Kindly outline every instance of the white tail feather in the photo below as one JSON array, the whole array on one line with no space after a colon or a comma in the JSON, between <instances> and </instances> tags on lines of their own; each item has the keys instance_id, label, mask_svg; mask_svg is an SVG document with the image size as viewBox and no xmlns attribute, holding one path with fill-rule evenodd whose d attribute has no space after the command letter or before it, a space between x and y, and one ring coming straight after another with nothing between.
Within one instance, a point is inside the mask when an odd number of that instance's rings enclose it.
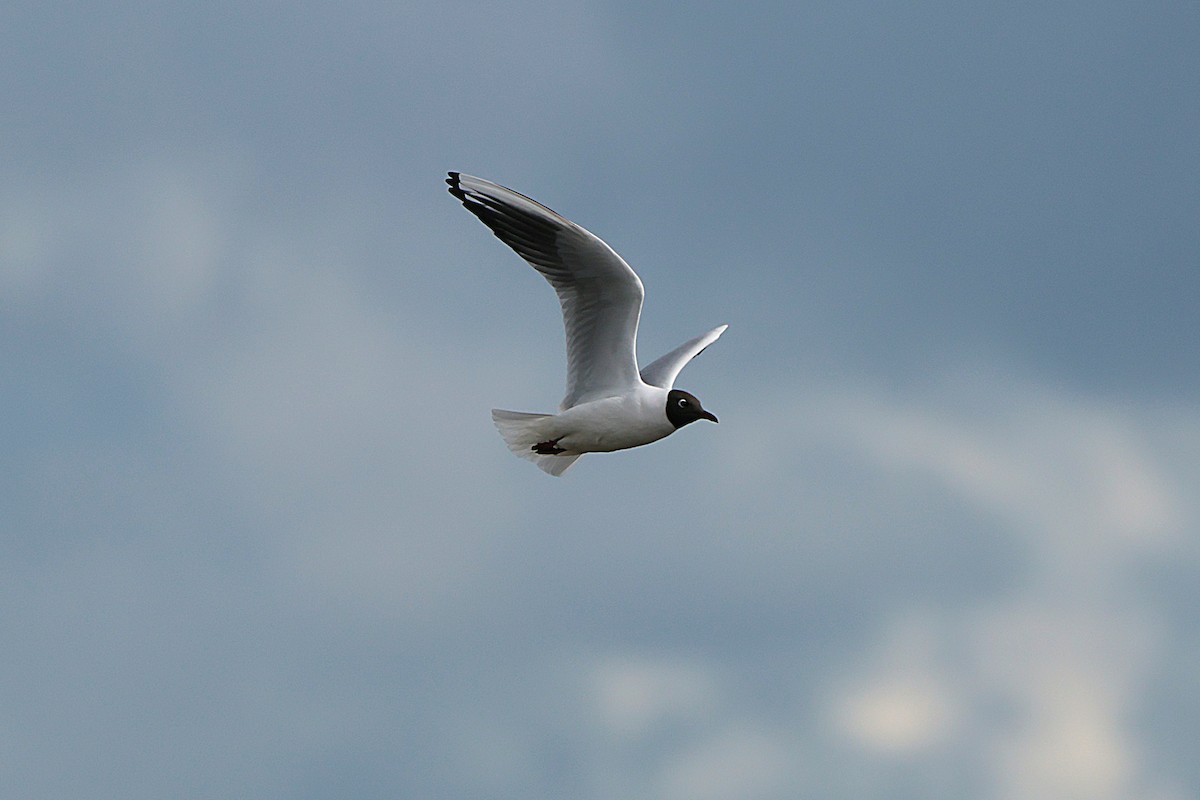
<instances>
[{"instance_id":1,"label":"white tail feather","mask_svg":"<svg viewBox=\"0 0 1200 800\"><path fill-rule=\"evenodd\" d=\"M518 456L534 462L540 469L554 476L561 476L582 454L551 455L538 453L533 449L535 445L550 438L545 428L545 421L551 419L553 415L509 411L498 409L492 409L492 417L495 425L511 451Z\"/></svg>"}]
</instances>

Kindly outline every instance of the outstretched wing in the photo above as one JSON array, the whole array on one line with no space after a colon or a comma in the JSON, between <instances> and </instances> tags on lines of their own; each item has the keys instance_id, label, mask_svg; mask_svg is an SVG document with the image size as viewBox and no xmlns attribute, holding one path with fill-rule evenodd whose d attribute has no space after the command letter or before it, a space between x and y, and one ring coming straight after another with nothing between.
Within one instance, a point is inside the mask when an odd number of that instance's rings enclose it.
<instances>
[{"instance_id":1,"label":"outstretched wing","mask_svg":"<svg viewBox=\"0 0 1200 800\"><path fill-rule=\"evenodd\" d=\"M636 335L644 293L643 285L635 272L606 243L588 231L529 198L497 184L465 174L449 172L450 193L543 276L555 288L562 308L567 344L567 384L562 409L629 390L640 381L636 358Z\"/></svg>"},{"instance_id":2,"label":"outstretched wing","mask_svg":"<svg viewBox=\"0 0 1200 800\"><path fill-rule=\"evenodd\" d=\"M719 338L729 325L722 325L706 333L690 340L643 368L640 374L645 383L667 389L672 389L677 376L686 364Z\"/></svg>"}]
</instances>

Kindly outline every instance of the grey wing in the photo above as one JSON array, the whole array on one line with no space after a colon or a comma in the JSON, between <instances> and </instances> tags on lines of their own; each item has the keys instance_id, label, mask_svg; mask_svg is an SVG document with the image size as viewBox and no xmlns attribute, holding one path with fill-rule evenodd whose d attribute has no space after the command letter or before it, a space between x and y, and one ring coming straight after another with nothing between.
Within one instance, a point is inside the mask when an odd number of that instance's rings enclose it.
<instances>
[{"instance_id":1,"label":"grey wing","mask_svg":"<svg viewBox=\"0 0 1200 800\"><path fill-rule=\"evenodd\" d=\"M645 367L641 371L641 378L647 384L671 390L679 373L687 363L718 339L729 325L722 325L702 335L691 339Z\"/></svg>"},{"instance_id":2,"label":"grey wing","mask_svg":"<svg viewBox=\"0 0 1200 800\"><path fill-rule=\"evenodd\" d=\"M566 337L568 368L566 394L562 402L563 410L586 401L622 393L640 382L636 358L636 333L645 290L638 276L606 243L588 231L529 198L497 184L465 174L449 172L449 192L545 278L555 289L562 308Z\"/></svg>"}]
</instances>

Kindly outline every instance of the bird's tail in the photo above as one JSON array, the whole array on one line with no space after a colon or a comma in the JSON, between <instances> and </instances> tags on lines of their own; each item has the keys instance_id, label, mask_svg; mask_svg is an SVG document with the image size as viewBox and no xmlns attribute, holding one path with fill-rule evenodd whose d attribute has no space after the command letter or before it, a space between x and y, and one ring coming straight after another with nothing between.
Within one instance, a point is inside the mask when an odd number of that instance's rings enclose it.
<instances>
[{"instance_id":1,"label":"bird's tail","mask_svg":"<svg viewBox=\"0 0 1200 800\"><path fill-rule=\"evenodd\" d=\"M540 469L554 476L560 476L583 454L539 454L535 449L537 444L549 440L544 422L554 415L530 413L493 409L492 414L493 421L511 451L518 456L534 462Z\"/></svg>"}]
</instances>

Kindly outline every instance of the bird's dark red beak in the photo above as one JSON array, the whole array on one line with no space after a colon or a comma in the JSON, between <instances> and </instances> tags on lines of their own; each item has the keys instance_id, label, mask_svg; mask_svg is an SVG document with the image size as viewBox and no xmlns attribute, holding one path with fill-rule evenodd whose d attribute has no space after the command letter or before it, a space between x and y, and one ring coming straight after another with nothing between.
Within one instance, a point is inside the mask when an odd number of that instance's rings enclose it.
<instances>
[{"instance_id":1,"label":"bird's dark red beak","mask_svg":"<svg viewBox=\"0 0 1200 800\"><path fill-rule=\"evenodd\" d=\"M700 416L705 419L709 420L715 423L719 422L716 416L710 412L703 410Z\"/></svg>"}]
</instances>

